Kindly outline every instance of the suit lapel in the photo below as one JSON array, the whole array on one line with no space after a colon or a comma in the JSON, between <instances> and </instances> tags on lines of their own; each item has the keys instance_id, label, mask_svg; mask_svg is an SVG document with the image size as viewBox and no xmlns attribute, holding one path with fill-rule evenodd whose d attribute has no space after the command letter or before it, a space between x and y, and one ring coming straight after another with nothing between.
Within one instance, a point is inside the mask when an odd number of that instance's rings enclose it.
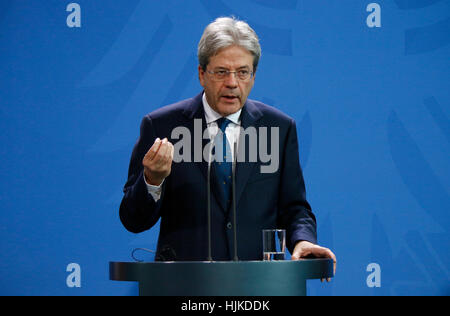
<instances>
[{"instance_id":1,"label":"suit lapel","mask_svg":"<svg viewBox=\"0 0 450 316\"><path fill-rule=\"evenodd\" d=\"M193 136L191 144L192 148L191 160L200 170L205 180L205 184L207 184L208 163L203 156L203 151L211 140L207 139L203 139L203 134L207 127L202 100L203 92L193 98L191 103L186 108L183 114L189 119L188 128ZM221 193L215 184L214 173L211 169L211 191L215 197L224 212L226 212L226 205L222 203L224 199L221 197ZM200 145L201 142L201 149Z\"/></svg>"},{"instance_id":2,"label":"suit lapel","mask_svg":"<svg viewBox=\"0 0 450 316\"><path fill-rule=\"evenodd\" d=\"M200 168L201 172L206 180L207 174L207 164L203 158L203 150L204 146L208 143L208 139L203 139L203 132L206 128L206 123L204 111L202 103L202 92L198 95L192 99L192 101L185 109L183 113L188 120L187 126L191 134L191 161L193 162Z\"/></svg>"},{"instance_id":3,"label":"suit lapel","mask_svg":"<svg viewBox=\"0 0 450 316\"><path fill-rule=\"evenodd\" d=\"M241 132L239 137L238 156L245 157L244 161L238 161L236 164L236 197L236 207L252 172L255 167L258 163L257 162L251 162L249 158L250 153L250 149L249 138L245 139L243 133ZM258 128L259 126L257 121L261 118L262 114L258 109L254 103L249 100L248 99L242 110L241 119L241 127L245 130L250 127L254 127L256 129L256 133L258 136Z\"/></svg>"}]
</instances>

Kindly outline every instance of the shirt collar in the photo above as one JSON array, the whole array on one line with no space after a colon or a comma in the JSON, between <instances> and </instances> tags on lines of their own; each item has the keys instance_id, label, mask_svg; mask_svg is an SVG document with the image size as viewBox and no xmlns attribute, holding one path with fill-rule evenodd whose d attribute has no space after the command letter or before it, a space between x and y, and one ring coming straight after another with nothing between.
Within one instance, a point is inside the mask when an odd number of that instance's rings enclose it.
<instances>
[{"instance_id":1,"label":"shirt collar","mask_svg":"<svg viewBox=\"0 0 450 316\"><path fill-rule=\"evenodd\" d=\"M205 93L203 93L202 99L205 115L206 123L209 124L221 118L222 116L214 110L211 107L208 103L206 97ZM237 125L240 125L240 116L242 109L242 107L240 110L234 113L227 116L225 117L228 119L232 122Z\"/></svg>"}]
</instances>

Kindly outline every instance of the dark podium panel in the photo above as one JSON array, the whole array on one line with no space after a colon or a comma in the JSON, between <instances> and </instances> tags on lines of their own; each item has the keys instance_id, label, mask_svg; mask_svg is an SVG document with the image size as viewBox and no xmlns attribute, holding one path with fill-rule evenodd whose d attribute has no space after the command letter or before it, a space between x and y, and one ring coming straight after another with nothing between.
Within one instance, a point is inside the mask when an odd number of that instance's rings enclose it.
<instances>
[{"instance_id":1,"label":"dark podium panel","mask_svg":"<svg viewBox=\"0 0 450 316\"><path fill-rule=\"evenodd\" d=\"M109 262L110 280L125 281L139 281L139 295L144 296L302 296L306 295L306 280L333 277L333 259L306 259L297 261L230 261L206 262Z\"/></svg>"}]
</instances>

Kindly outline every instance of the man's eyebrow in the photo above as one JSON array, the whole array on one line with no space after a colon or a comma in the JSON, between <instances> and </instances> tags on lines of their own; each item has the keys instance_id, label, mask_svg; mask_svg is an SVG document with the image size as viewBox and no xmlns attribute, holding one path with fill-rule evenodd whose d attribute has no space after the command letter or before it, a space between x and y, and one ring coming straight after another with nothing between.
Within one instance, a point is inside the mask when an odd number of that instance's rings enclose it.
<instances>
[{"instance_id":1,"label":"man's eyebrow","mask_svg":"<svg viewBox=\"0 0 450 316\"><path fill-rule=\"evenodd\" d=\"M241 66L235 69L238 70L242 70L244 69L249 70L250 68L249 66L245 65L246 66ZM217 66L219 67L216 67L213 69L218 70L229 70L229 68L221 66Z\"/></svg>"}]
</instances>

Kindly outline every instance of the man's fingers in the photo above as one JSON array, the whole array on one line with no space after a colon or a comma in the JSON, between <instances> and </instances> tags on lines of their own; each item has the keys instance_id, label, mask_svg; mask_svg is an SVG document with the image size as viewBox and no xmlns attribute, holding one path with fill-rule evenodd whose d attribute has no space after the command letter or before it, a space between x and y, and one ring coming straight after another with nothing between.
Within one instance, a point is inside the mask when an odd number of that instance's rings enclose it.
<instances>
[{"instance_id":1,"label":"man's fingers","mask_svg":"<svg viewBox=\"0 0 450 316\"><path fill-rule=\"evenodd\" d=\"M171 148L170 156L170 160L172 161L174 156L174 148L173 144L169 143Z\"/></svg>"},{"instance_id":2,"label":"man's fingers","mask_svg":"<svg viewBox=\"0 0 450 316\"><path fill-rule=\"evenodd\" d=\"M172 162L174 149L173 150L173 146L166 138L162 140L160 148L153 161L155 165L159 168L168 168L169 166Z\"/></svg>"},{"instance_id":3,"label":"man's fingers","mask_svg":"<svg viewBox=\"0 0 450 316\"><path fill-rule=\"evenodd\" d=\"M333 274L337 273L336 272L336 270L337 260L335 254L329 249L328 248L324 248L325 251L324 254L326 258L331 258L333 261Z\"/></svg>"},{"instance_id":4,"label":"man's fingers","mask_svg":"<svg viewBox=\"0 0 450 316\"><path fill-rule=\"evenodd\" d=\"M332 251L327 248L322 247L315 245L311 247L307 247L299 249L294 249L296 250L293 254L291 258L293 260L297 260L310 256L310 255L317 258L329 258L333 260L333 269L334 275L336 272L336 267L337 261L336 257Z\"/></svg>"},{"instance_id":5,"label":"man's fingers","mask_svg":"<svg viewBox=\"0 0 450 316\"><path fill-rule=\"evenodd\" d=\"M298 260L303 259L309 256L309 255L313 255L315 256L314 252L314 248L310 247L300 247L294 249L294 253L291 257L292 260Z\"/></svg>"},{"instance_id":6,"label":"man's fingers","mask_svg":"<svg viewBox=\"0 0 450 316\"><path fill-rule=\"evenodd\" d=\"M165 138L163 139L157 138L152 146L146 154L143 161L145 166L149 166L150 162L153 168L159 168L163 167L168 163L172 163L174 149L172 144Z\"/></svg>"},{"instance_id":7,"label":"man's fingers","mask_svg":"<svg viewBox=\"0 0 450 316\"><path fill-rule=\"evenodd\" d=\"M337 260L335 255L330 249L316 245L306 241L301 241L296 244L291 259L294 260L299 260L303 258L313 257L318 258L329 258L333 260L333 274L336 275L336 268ZM321 281L322 283L325 279L328 283L332 278L325 278L327 279L322 278Z\"/></svg>"},{"instance_id":8,"label":"man's fingers","mask_svg":"<svg viewBox=\"0 0 450 316\"><path fill-rule=\"evenodd\" d=\"M333 274L336 274L336 272L337 261L336 257L332 251L327 248L322 248L319 252L321 257L325 258L329 258L333 260ZM327 281L329 281L328 279Z\"/></svg>"},{"instance_id":9,"label":"man's fingers","mask_svg":"<svg viewBox=\"0 0 450 316\"><path fill-rule=\"evenodd\" d=\"M147 157L144 157L150 161L152 161L158 152L162 142L160 139L161 138L157 138L154 143L145 156Z\"/></svg>"},{"instance_id":10,"label":"man's fingers","mask_svg":"<svg viewBox=\"0 0 450 316\"><path fill-rule=\"evenodd\" d=\"M163 162L165 153L167 149L165 143L166 145L166 139L162 139L161 142L157 152L154 156L152 160L152 162L155 167L159 167Z\"/></svg>"},{"instance_id":11,"label":"man's fingers","mask_svg":"<svg viewBox=\"0 0 450 316\"><path fill-rule=\"evenodd\" d=\"M305 253L308 251L299 250L295 249L295 250L291 257L291 260L300 260L302 258L307 256L309 254Z\"/></svg>"},{"instance_id":12,"label":"man's fingers","mask_svg":"<svg viewBox=\"0 0 450 316\"><path fill-rule=\"evenodd\" d=\"M314 254L316 257L327 258L332 258L330 250L326 248L317 246L315 249Z\"/></svg>"},{"instance_id":13,"label":"man's fingers","mask_svg":"<svg viewBox=\"0 0 450 316\"><path fill-rule=\"evenodd\" d=\"M336 257L332 251L327 248L323 248L320 250L318 250L318 253L320 257L325 258L329 258L333 260L333 275L337 274L336 273L336 269L337 261ZM327 282L331 281L329 280L331 279L327 278Z\"/></svg>"},{"instance_id":14,"label":"man's fingers","mask_svg":"<svg viewBox=\"0 0 450 316\"><path fill-rule=\"evenodd\" d=\"M164 164L171 164L172 162L174 149L173 145L169 142L168 141L163 145L165 146L165 150L163 158L164 158Z\"/></svg>"},{"instance_id":15,"label":"man's fingers","mask_svg":"<svg viewBox=\"0 0 450 316\"><path fill-rule=\"evenodd\" d=\"M156 185L160 185L165 178L170 174L171 170L171 166L173 155L174 150L173 145L169 142L167 138L161 139L157 138L152 146L148 151L144 157L142 163L144 167L144 173L145 179L149 184Z\"/></svg>"}]
</instances>

